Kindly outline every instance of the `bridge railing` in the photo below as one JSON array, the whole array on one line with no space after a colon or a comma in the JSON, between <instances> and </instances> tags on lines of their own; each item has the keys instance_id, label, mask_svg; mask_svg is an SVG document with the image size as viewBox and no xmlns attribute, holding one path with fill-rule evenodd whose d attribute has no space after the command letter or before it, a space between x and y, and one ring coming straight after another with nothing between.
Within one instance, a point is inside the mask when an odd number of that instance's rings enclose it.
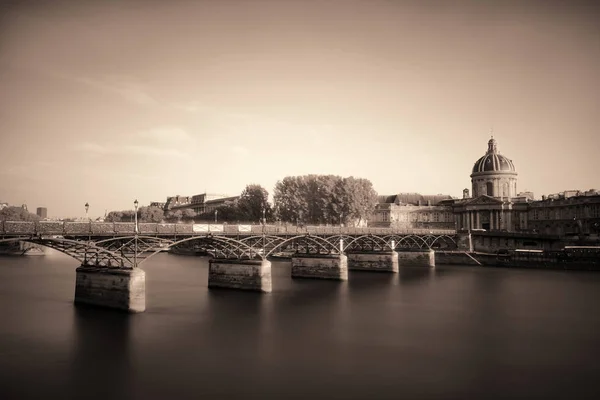
<instances>
[{"instance_id":1,"label":"bridge railing","mask_svg":"<svg viewBox=\"0 0 600 400\"><path fill-rule=\"evenodd\" d=\"M210 233L217 235L260 235L264 234L277 235L301 235L305 234L322 235L334 235L341 234L358 235L375 234L379 235L396 234L405 235L409 234L422 235L430 234L439 235L455 235L455 230L405 229L401 230L390 228L356 227L322 226L263 225L208 224L145 223L138 223L138 234L151 236L160 235L201 235ZM17 221L0 221L0 235L38 235L93 236L120 236L131 235L135 233L135 224L124 222L70 222L48 221L31 222Z\"/></svg>"}]
</instances>

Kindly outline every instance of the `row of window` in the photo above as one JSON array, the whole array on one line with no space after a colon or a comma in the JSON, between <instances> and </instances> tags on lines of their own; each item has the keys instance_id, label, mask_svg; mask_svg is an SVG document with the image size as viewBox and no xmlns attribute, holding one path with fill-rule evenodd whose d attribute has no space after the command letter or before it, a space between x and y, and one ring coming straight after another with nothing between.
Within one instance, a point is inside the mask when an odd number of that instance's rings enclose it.
<instances>
[{"instance_id":1,"label":"row of window","mask_svg":"<svg viewBox=\"0 0 600 400\"><path fill-rule=\"evenodd\" d=\"M594 204L592 205L575 206L565 207L558 207L535 209L531 210L531 218L534 220L548 220L561 219L584 218L600 218L600 204Z\"/></svg>"},{"instance_id":2,"label":"row of window","mask_svg":"<svg viewBox=\"0 0 600 400\"><path fill-rule=\"evenodd\" d=\"M410 220L410 221L415 222L419 221L422 222L453 222L454 220L453 214L450 212L415 212L411 213L402 213L398 214L394 220L406 222ZM378 220L385 222L390 222L390 211L384 211L379 213L378 212L379 216Z\"/></svg>"}]
</instances>

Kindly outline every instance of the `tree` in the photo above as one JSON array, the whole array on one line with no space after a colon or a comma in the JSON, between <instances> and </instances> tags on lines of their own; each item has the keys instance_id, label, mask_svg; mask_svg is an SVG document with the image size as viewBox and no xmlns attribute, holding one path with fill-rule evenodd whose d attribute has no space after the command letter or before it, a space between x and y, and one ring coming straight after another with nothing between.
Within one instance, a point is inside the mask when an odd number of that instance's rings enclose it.
<instances>
[{"instance_id":1,"label":"tree","mask_svg":"<svg viewBox=\"0 0 600 400\"><path fill-rule=\"evenodd\" d=\"M349 177L344 179L343 190L343 202L346 220L350 218L358 221L359 225L364 220L366 220L373 212L377 203L377 193L373 188L372 184L368 179Z\"/></svg>"},{"instance_id":2,"label":"tree","mask_svg":"<svg viewBox=\"0 0 600 400\"><path fill-rule=\"evenodd\" d=\"M144 206L139 208L138 215L139 221L144 222L152 222L157 223L161 222L164 218L164 211L160 207L150 206L146 207Z\"/></svg>"},{"instance_id":3,"label":"tree","mask_svg":"<svg viewBox=\"0 0 600 400\"><path fill-rule=\"evenodd\" d=\"M122 221L123 213L120 211L112 211L108 213L105 219L105 221L110 222L120 222Z\"/></svg>"},{"instance_id":4,"label":"tree","mask_svg":"<svg viewBox=\"0 0 600 400\"><path fill-rule=\"evenodd\" d=\"M271 206L268 201L268 191L261 186L256 184L249 184L241 194L237 204L240 218L250 221L262 221L263 218L270 218L271 214Z\"/></svg>"},{"instance_id":5,"label":"tree","mask_svg":"<svg viewBox=\"0 0 600 400\"><path fill-rule=\"evenodd\" d=\"M169 222L178 222L181 220L182 216L182 211L180 210L172 210L167 212L166 219Z\"/></svg>"},{"instance_id":6,"label":"tree","mask_svg":"<svg viewBox=\"0 0 600 400\"><path fill-rule=\"evenodd\" d=\"M377 201L377 194L373 189L370 181L365 179L352 177L344 178L332 175L305 175L307 176L287 177L277 183L274 190L274 205L276 213L282 221L289 222L324 224L334 224L358 220L359 223L368 217L374 209Z\"/></svg>"},{"instance_id":7,"label":"tree","mask_svg":"<svg viewBox=\"0 0 600 400\"><path fill-rule=\"evenodd\" d=\"M289 176L277 182L274 189L274 210L278 218L285 222L290 222L299 223L304 222L304 218L309 215L308 204L305 198L306 187L304 177L300 176Z\"/></svg>"},{"instance_id":8,"label":"tree","mask_svg":"<svg viewBox=\"0 0 600 400\"><path fill-rule=\"evenodd\" d=\"M193 222L193 221L196 217L197 216L195 211L191 209L188 208L186 209L181 210L181 219L184 221L189 222Z\"/></svg>"},{"instance_id":9,"label":"tree","mask_svg":"<svg viewBox=\"0 0 600 400\"><path fill-rule=\"evenodd\" d=\"M40 217L27 211L27 210L21 207L13 206L3 208L0 212L0 221L39 221Z\"/></svg>"}]
</instances>

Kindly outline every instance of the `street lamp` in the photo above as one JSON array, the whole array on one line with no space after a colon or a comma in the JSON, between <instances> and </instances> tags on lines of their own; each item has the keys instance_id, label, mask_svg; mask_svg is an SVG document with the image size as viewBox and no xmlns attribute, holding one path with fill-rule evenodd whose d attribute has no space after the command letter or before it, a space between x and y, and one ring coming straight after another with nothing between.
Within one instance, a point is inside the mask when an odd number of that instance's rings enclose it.
<instances>
[{"instance_id":1,"label":"street lamp","mask_svg":"<svg viewBox=\"0 0 600 400\"><path fill-rule=\"evenodd\" d=\"M216 225L217 221L218 210L215 210L215 214L214 212L215 218L215 223Z\"/></svg>"},{"instance_id":2,"label":"street lamp","mask_svg":"<svg viewBox=\"0 0 600 400\"><path fill-rule=\"evenodd\" d=\"M133 250L133 268L137 268L137 237L138 233L137 224L137 207L139 203L138 202L136 198L133 203L133 207L135 207L135 211L134 216L135 214L135 238L134 243L135 247Z\"/></svg>"},{"instance_id":3,"label":"street lamp","mask_svg":"<svg viewBox=\"0 0 600 400\"><path fill-rule=\"evenodd\" d=\"M84 208L85 206L86 216L86 220L88 220L88 213L89 205L86 201Z\"/></svg>"},{"instance_id":4,"label":"street lamp","mask_svg":"<svg viewBox=\"0 0 600 400\"><path fill-rule=\"evenodd\" d=\"M135 222L135 233L137 236L138 232L138 224L137 217L138 203L139 205L137 198L134 202L134 206L135 210L134 214Z\"/></svg>"},{"instance_id":5,"label":"street lamp","mask_svg":"<svg viewBox=\"0 0 600 400\"><path fill-rule=\"evenodd\" d=\"M266 211L264 207L262 209L262 217L263 225L267 224L266 223L265 212Z\"/></svg>"}]
</instances>

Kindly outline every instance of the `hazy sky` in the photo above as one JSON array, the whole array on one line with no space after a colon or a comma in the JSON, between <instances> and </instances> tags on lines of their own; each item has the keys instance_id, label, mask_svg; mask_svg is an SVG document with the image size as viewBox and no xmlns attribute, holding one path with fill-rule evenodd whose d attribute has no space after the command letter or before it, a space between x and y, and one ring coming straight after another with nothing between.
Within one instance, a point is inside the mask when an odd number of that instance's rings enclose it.
<instances>
[{"instance_id":1,"label":"hazy sky","mask_svg":"<svg viewBox=\"0 0 600 400\"><path fill-rule=\"evenodd\" d=\"M250 183L262 184L271 194L274 184L285 176L315 173L369 178L378 193L416 192L460 196L463 188L469 188L472 164L485 153L491 126L500 152L513 160L518 172L518 191L531 190L537 196L569 189L600 188L600 131L600 8L575 1L293 1L175 1L77 1L3 2L0 24L0 200L34 209L46 205L50 216L81 216L88 201L91 216L103 215L105 210L130 209L135 198L142 204L165 200L168 195L194 195L205 191L237 195Z\"/></svg>"}]
</instances>

